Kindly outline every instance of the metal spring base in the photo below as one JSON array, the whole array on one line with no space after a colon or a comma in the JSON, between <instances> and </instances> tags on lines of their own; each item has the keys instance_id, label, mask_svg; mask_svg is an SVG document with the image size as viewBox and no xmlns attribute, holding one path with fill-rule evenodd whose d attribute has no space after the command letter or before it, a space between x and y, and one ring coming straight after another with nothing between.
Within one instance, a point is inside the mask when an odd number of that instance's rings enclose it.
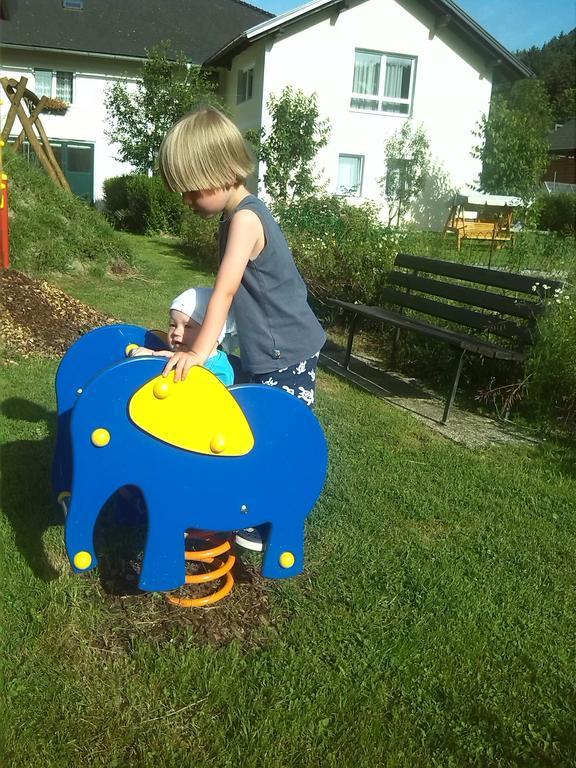
<instances>
[{"instance_id":1,"label":"metal spring base","mask_svg":"<svg viewBox=\"0 0 576 768\"><path fill-rule=\"evenodd\" d=\"M224 586L205 596L196 598L182 597L171 594L166 595L169 602L180 607L200 607L214 604L228 595L231 591L234 584L234 580L231 570L236 561L236 557L229 553L225 560L219 556L231 550L231 541L227 538L209 532L194 529L186 532L186 538L196 543L207 544L208 548L202 549L196 548L192 551L186 550L185 557L187 561L199 562L214 565L214 569L204 573L194 574L186 574L185 581L186 585L197 584L203 584L225 578Z\"/></svg>"}]
</instances>

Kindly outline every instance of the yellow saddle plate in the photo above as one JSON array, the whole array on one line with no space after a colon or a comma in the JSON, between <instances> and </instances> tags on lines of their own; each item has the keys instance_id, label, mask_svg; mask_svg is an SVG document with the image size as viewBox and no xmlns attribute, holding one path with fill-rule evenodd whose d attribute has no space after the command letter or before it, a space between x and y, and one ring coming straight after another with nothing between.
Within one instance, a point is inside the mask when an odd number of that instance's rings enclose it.
<instances>
[{"instance_id":1,"label":"yellow saddle plate","mask_svg":"<svg viewBox=\"0 0 576 768\"><path fill-rule=\"evenodd\" d=\"M129 401L129 415L134 424L149 434L169 444L186 450L209 455L232 456L246 455L254 446L253 433L243 412L234 397L220 380L205 368L194 366L189 372L185 380L175 383L173 379L173 371L166 377L159 376L149 381L136 391Z\"/></svg>"}]
</instances>

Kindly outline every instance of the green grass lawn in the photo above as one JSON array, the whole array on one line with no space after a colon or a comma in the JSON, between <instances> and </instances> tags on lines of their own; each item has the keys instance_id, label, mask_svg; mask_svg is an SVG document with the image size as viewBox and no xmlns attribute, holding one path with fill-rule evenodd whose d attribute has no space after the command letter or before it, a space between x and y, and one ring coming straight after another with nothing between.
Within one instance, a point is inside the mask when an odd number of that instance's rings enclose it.
<instances>
[{"instance_id":1,"label":"green grass lawn","mask_svg":"<svg viewBox=\"0 0 576 768\"><path fill-rule=\"evenodd\" d=\"M294 580L264 583L264 609L252 618L241 613L247 585L238 584L226 602L187 622L179 609L166 610L163 596L109 596L97 572L82 577L72 574L65 555L63 529L50 495L49 478L55 427L53 385L57 360L23 359L2 366L0 565L0 764L2 768L121 767L316 768L510 766L576 766L576 644L573 639L576 610L576 449L556 442L473 451L448 442L392 406L320 371L317 413L328 438L331 465L324 494L308 521L306 571ZM130 279L61 277L54 281L73 295L125 321L163 326L168 300L183 288L212 279L169 241L134 238L139 273ZM202 630L204 621L222 629L220 640Z\"/></svg>"}]
</instances>

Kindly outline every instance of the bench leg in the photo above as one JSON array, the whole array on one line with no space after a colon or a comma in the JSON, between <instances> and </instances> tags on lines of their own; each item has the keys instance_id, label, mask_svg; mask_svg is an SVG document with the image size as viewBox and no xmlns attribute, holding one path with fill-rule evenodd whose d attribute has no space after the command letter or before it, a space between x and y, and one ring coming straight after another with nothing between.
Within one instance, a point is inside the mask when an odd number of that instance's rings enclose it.
<instances>
[{"instance_id":1,"label":"bench leg","mask_svg":"<svg viewBox=\"0 0 576 768\"><path fill-rule=\"evenodd\" d=\"M394 332L394 334L391 352L390 360L392 369L396 364L397 354L397 350L400 338L401 332L400 327L397 327Z\"/></svg>"},{"instance_id":2,"label":"bench leg","mask_svg":"<svg viewBox=\"0 0 576 768\"><path fill-rule=\"evenodd\" d=\"M344 368L348 369L350 359L352 350L353 340L356 329L358 319L358 315L356 313L352 320L349 332L344 362Z\"/></svg>"},{"instance_id":3,"label":"bench leg","mask_svg":"<svg viewBox=\"0 0 576 768\"><path fill-rule=\"evenodd\" d=\"M447 422L450 409L454 401L463 365L466 350L462 350L459 356L456 371L451 390L445 404L442 420L443 425Z\"/></svg>"}]
</instances>

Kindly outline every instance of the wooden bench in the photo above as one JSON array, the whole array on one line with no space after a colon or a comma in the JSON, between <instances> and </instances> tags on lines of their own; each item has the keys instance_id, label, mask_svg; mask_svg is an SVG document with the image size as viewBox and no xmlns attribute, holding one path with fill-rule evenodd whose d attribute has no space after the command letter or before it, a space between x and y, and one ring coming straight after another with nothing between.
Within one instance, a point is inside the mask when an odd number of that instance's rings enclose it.
<instances>
[{"instance_id":1,"label":"wooden bench","mask_svg":"<svg viewBox=\"0 0 576 768\"><path fill-rule=\"evenodd\" d=\"M398 254L395 260L395 268L389 275L389 286L381 290L382 302L396 309L384 308L329 299L329 304L353 314L342 371L348 371L355 332L361 317L382 321L396 328L393 349L393 355L401 330L410 331L447 344L459 352L451 389L446 400L442 420L445 423L454 400L466 354L471 353L490 358L513 361L523 361L537 336L536 320L545 309L546 302L563 284L558 281L407 254ZM435 324L432 318L438 318L445 322Z\"/></svg>"}]
</instances>

